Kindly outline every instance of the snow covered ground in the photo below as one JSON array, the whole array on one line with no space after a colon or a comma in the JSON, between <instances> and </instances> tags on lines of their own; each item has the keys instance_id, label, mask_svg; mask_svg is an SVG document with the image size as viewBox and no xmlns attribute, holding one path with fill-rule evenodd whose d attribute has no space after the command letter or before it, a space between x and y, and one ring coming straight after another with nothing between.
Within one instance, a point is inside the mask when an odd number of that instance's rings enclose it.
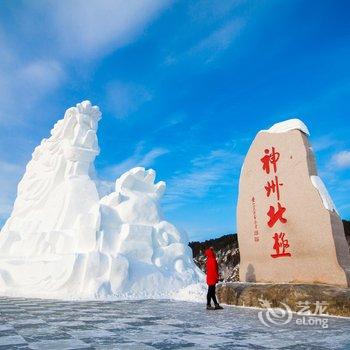
<instances>
[{"instance_id":1,"label":"snow covered ground","mask_svg":"<svg viewBox=\"0 0 350 350\"><path fill-rule=\"evenodd\" d=\"M292 322L284 326L276 326L269 328L261 324L258 318L258 310L230 307L217 311L206 311L203 303L194 303L164 300L124 301L115 302L109 301L84 301L80 302L2 297L0 301L0 349L134 349L259 349L350 349L350 319L328 318L328 329L323 329L319 326L299 326Z\"/></svg>"}]
</instances>

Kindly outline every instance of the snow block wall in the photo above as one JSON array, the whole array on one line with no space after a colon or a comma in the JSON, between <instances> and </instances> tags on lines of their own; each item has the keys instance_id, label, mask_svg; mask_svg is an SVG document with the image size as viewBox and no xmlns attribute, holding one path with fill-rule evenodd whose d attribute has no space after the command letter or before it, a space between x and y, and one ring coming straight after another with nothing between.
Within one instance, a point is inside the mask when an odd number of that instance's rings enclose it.
<instances>
[{"instance_id":1,"label":"snow block wall","mask_svg":"<svg viewBox=\"0 0 350 350\"><path fill-rule=\"evenodd\" d=\"M79 297L122 297L135 298L166 297L202 280L203 276L192 260L192 253L185 233L179 231L162 217L159 202L165 190L165 182L154 183L156 172L142 168L132 169L116 180L114 192L100 199L95 184L90 175L94 172L93 162L99 151L96 133L98 122L101 116L99 109L85 101L67 110L63 118L56 123L49 138L43 140L35 150L18 187L17 197L11 215L0 233L0 294L7 295L74 298Z\"/></svg>"}]
</instances>

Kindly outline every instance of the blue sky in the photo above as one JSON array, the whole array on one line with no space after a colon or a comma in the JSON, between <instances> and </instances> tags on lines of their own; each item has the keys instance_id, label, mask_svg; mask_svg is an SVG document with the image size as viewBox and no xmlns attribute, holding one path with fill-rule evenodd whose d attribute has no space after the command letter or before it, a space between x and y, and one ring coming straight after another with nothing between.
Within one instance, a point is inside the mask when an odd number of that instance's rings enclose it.
<instances>
[{"instance_id":1,"label":"blue sky","mask_svg":"<svg viewBox=\"0 0 350 350\"><path fill-rule=\"evenodd\" d=\"M191 240L200 240L235 232L235 212L239 172L245 153L258 130L267 128L276 122L295 117L302 119L310 129L312 145L316 152L319 171L343 218L350 219L349 189L350 185L350 26L348 18L350 7L349 1L238 1L97 0L47 1L3 1L0 6L0 217L2 222L8 217L16 192L16 187L34 148L69 107L86 98L99 105L103 113L98 132L101 154L96 160L96 168L103 179L112 181L123 172L135 166L153 167L157 172L157 179L167 181L167 189L163 204L164 213L169 220L186 230Z\"/></svg>"}]
</instances>

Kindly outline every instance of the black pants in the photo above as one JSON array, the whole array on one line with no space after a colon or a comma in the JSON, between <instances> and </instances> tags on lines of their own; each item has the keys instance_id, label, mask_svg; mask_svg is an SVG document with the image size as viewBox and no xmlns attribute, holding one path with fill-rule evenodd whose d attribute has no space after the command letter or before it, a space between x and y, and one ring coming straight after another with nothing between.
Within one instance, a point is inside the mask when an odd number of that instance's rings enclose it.
<instances>
[{"instance_id":1,"label":"black pants","mask_svg":"<svg viewBox=\"0 0 350 350\"><path fill-rule=\"evenodd\" d=\"M210 285L208 286L207 301L207 305L210 305L211 303L211 298L216 306L216 304L218 304L216 297L215 292L216 285L214 284L215 285Z\"/></svg>"}]
</instances>

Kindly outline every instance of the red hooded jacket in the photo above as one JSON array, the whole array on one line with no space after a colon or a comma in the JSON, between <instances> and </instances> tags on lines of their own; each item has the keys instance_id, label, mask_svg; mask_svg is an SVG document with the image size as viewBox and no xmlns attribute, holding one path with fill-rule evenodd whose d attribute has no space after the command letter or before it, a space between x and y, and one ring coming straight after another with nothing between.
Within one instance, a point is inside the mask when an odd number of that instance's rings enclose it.
<instances>
[{"instance_id":1,"label":"red hooded jacket","mask_svg":"<svg viewBox=\"0 0 350 350\"><path fill-rule=\"evenodd\" d=\"M215 254L213 250L209 247L205 252L205 256L207 257L206 264L206 271L207 275L206 276L206 280L208 285L213 285L217 283L219 278L218 267Z\"/></svg>"}]
</instances>

